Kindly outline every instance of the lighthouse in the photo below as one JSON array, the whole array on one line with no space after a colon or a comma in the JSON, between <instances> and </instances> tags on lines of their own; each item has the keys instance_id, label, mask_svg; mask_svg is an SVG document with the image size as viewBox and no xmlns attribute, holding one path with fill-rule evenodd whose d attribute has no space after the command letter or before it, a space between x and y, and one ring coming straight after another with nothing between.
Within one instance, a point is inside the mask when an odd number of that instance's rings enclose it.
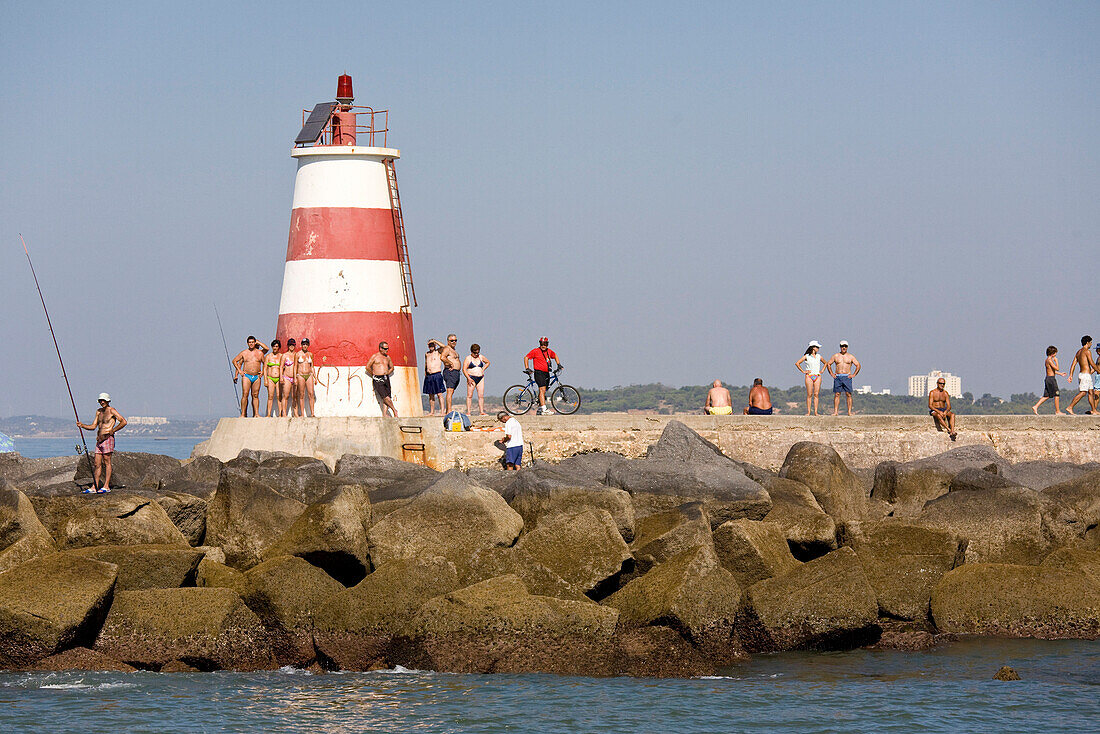
<instances>
[{"instance_id":1,"label":"lighthouse","mask_svg":"<svg viewBox=\"0 0 1100 734\"><path fill-rule=\"evenodd\" d=\"M315 364L316 416L382 416L366 366L380 342L387 342L394 369L391 381L392 399L400 416L420 416L422 409L411 310L416 304L395 167L401 151L387 147L388 111L354 105L351 76L340 75L336 101L316 104L305 120L291 153L297 164L277 332L282 343L309 337Z\"/></svg>"}]
</instances>

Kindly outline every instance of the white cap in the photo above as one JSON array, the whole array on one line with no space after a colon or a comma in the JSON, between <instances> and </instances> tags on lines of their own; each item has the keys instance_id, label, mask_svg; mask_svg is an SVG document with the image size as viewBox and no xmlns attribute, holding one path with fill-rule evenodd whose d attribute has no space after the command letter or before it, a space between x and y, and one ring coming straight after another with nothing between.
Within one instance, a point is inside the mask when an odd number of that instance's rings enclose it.
<instances>
[{"instance_id":1,"label":"white cap","mask_svg":"<svg viewBox=\"0 0 1100 734\"><path fill-rule=\"evenodd\" d=\"M99 394L97 400L101 401L110 402L111 398L109 394L105 392Z\"/></svg>"},{"instance_id":2,"label":"white cap","mask_svg":"<svg viewBox=\"0 0 1100 734\"><path fill-rule=\"evenodd\" d=\"M839 344L841 346L849 346L849 344L847 340L841 340Z\"/></svg>"},{"instance_id":3,"label":"white cap","mask_svg":"<svg viewBox=\"0 0 1100 734\"><path fill-rule=\"evenodd\" d=\"M822 345L817 340L813 340L809 342L808 347L816 347L820 348Z\"/></svg>"}]
</instances>

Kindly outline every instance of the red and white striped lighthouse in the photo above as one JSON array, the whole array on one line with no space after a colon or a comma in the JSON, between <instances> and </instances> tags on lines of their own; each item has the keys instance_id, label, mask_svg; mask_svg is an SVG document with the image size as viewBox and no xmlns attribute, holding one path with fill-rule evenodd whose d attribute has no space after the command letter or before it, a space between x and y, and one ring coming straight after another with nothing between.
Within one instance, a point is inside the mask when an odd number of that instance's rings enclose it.
<instances>
[{"instance_id":1,"label":"red and white striped lighthouse","mask_svg":"<svg viewBox=\"0 0 1100 734\"><path fill-rule=\"evenodd\" d=\"M401 416L419 416L422 411L411 310L415 302L394 163L401 152L386 146L388 112L353 106L351 76L340 76L336 101L316 105L299 133L292 154L298 163L277 331L279 340L310 338L316 366L316 416L382 416L365 366L380 342L388 342L395 370L391 380L393 401Z\"/></svg>"}]
</instances>

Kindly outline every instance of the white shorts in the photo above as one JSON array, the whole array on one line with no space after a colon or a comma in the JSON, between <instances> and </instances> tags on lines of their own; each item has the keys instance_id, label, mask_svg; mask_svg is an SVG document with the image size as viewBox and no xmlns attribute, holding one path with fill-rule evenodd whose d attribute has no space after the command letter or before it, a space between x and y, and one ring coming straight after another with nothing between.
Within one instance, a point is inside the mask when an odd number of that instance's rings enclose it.
<instances>
[{"instance_id":1,"label":"white shorts","mask_svg":"<svg viewBox=\"0 0 1100 734\"><path fill-rule=\"evenodd\" d=\"M1093 375L1089 373L1081 373L1079 376L1079 392L1087 392L1093 389L1094 384L1093 379Z\"/></svg>"}]
</instances>

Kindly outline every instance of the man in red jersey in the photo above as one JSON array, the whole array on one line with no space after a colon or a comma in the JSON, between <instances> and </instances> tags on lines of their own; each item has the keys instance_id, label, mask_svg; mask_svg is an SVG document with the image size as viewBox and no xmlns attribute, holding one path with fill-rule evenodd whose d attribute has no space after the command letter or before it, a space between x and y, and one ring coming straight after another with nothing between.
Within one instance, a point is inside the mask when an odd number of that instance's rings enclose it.
<instances>
[{"instance_id":1,"label":"man in red jersey","mask_svg":"<svg viewBox=\"0 0 1100 734\"><path fill-rule=\"evenodd\" d=\"M539 389L538 398L539 406L537 414L553 414L552 410L546 406L546 391L550 381L551 361L557 361L557 369L561 369L563 365L555 352L549 348L549 339L544 336L539 339L539 347L530 351L524 358L524 371L530 374L532 366L534 380Z\"/></svg>"}]
</instances>

